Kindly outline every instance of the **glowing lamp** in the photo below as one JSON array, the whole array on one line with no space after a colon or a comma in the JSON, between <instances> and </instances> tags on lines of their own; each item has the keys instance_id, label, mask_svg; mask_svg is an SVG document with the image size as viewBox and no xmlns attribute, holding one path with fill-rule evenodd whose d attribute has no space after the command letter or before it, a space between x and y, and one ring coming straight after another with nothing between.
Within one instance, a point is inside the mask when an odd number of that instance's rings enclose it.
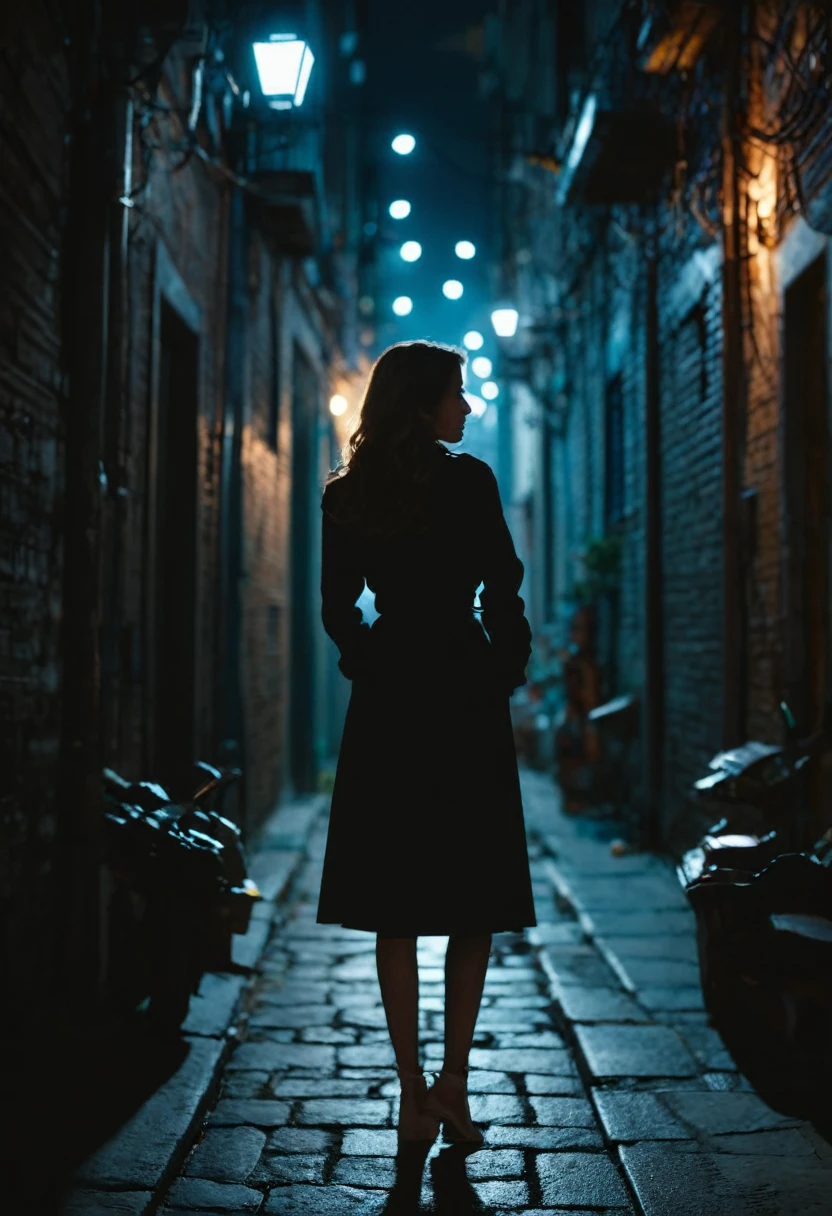
<instances>
[{"instance_id":1,"label":"glowing lamp","mask_svg":"<svg viewBox=\"0 0 832 1216\"><path fill-rule=\"evenodd\" d=\"M510 307L500 307L491 312L491 321L496 334L500 337L512 337L516 333L519 317L517 309Z\"/></svg>"},{"instance_id":2,"label":"glowing lamp","mask_svg":"<svg viewBox=\"0 0 832 1216\"><path fill-rule=\"evenodd\" d=\"M473 258L476 252L476 248L472 242L465 240L461 240L455 244L455 252L458 257L465 260Z\"/></svg>"},{"instance_id":3,"label":"glowing lamp","mask_svg":"<svg viewBox=\"0 0 832 1216\"><path fill-rule=\"evenodd\" d=\"M452 279L446 281L443 285L442 290L444 295L449 299L454 300L459 299L462 295L464 290L463 285L460 281Z\"/></svg>"},{"instance_id":4,"label":"glowing lamp","mask_svg":"<svg viewBox=\"0 0 832 1216\"><path fill-rule=\"evenodd\" d=\"M272 34L267 41L254 43L253 47L261 91L271 107L277 109L289 109L302 106L314 61L314 56L308 44L294 34Z\"/></svg>"},{"instance_id":5,"label":"glowing lamp","mask_svg":"<svg viewBox=\"0 0 832 1216\"><path fill-rule=\"evenodd\" d=\"M463 342L466 349L474 351L481 349L484 343L483 335L479 331L470 330L464 335Z\"/></svg>"},{"instance_id":6,"label":"glowing lamp","mask_svg":"<svg viewBox=\"0 0 832 1216\"><path fill-rule=\"evenodd\" d=\"M422 247L418 241L411 240L403 243L400 249L400 255L403 260L407 262L415 262L421 257L422 251Z\"/></svg>"},{"instance_id":7,"label":"glowing lamp","mask_svg":"<svg viewBox=\"0 0 832 1216\"><path fill-rule=\"evenodd\" d=\"M397 135L392 141L391 146L393 151L400 155L409 155L414 150L416 141L412 134L403 133Z\"/></svg>"},{"instance_id":8,"label":"glowing lamp","mask_svg":"<svg viewBox=\"0 0 832 1216\"><path fill-rule=\"evenodd\" d=\"M474 358L471 364L472 370L476 376L482 379L486 379L491 376L492 370L492 364L491 360L484 356L479 356Z\"/></svg>"},{"instance_id":9,"label":"glowing lamp","mask_svg":"<svg viewBox=\"0 0 832 1216\"><path fill-rule=\"evenodd\" d=\"M336 394L331 397L329 405L330 412L335 416L339 416L344 414L348 407L348 401L342 394Z\"/></svg>"},{"instance_id":10,"label":"glowing lamp","mask_svg":"<svg viewBox=\"0 0 832 1216\"><path fill-rule=\"evenodd\" d=\"M412 311L413 305L412 299L407 296L400 296L393 301L392 308L394 313L398 316L406 316Z\"/></svg>"},{"instance_id":11,"label":"glowing lamp","mask_svg":"<svg viewBox=\"0 0 832 1216\"><path fill-rule=\"evenodd\" d=\"M484 398L489 401L495 400L499 394L499 389L497 384L492 381L487 381L481 385L481 393Z\"/></svg>"},{"instance_id":12,"label":"glowing lamp","mask_svg":"<svg viewBox=\"0 0 832 1216\"><path fill-rule=\"evenodd\" d=\"M411 205L408 200L400 199L392 202L389 207L389 213L392 218L397 220L406 218L411 213Z\"/></svg>"}]
</instances>

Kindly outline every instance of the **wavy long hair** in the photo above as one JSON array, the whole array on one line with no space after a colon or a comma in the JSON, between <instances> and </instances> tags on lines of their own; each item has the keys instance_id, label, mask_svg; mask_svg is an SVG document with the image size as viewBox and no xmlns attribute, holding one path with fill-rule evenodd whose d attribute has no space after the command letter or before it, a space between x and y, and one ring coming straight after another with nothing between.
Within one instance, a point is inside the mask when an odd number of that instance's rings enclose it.
<instances>
[{"instance_id":1,"label":"wavy long hair","mask_svg":"<svg viewBox=\"0 0 832 1216\"><path fill-rule=\"evenodd\" d=\"M454 372L464 364L465 356L459 349L425 340L397 343L380 354L371 371L361 407L358 425L343 448L340 463L327 479L327 486L339 482L338 494L330 497L327 510L340 523L368 535L389 536L402 531L423 531L426 527L427 487L436 466L437 443L432 420L441 399L449 390Z\"/></svg>"}]
</instances>

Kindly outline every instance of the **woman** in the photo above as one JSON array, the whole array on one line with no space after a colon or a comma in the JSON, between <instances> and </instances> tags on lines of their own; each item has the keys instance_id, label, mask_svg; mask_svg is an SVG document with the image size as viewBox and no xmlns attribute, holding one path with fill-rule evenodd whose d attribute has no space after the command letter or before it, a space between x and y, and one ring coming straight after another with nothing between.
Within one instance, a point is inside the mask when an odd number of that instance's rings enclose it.
<instances>
[{"instance_id":1,"label":"woman","mask_svg":"<svg viewBox=\"0 0 832 1216\"><path fill-rule=\"evenodd\" d=\"M531 634L518 591L524 574L505 522L495 478L487 465L468 454L453 455L440 443L459 443L470 411L462 389L462 353L434 343L396 344L381 355L371 373L357 428L344 450L345 461L329 479L323 494L322 619L340 652L339 668L353 683L336 773L317 921L375 932L379 983L401 1084L400 1139L435 1138L441 1120L449 1138L480 1142L482 1135L471 1121L467 1097L467 1065L494 931L517 931L535 922L516 758L509 712L509 696L524 682ZM429 1092L418 1059L418 983L416 939L419 934L449 936L445 968L445 1046L443 1068ZM356 604L367 580L380 615L370 629ZM481 621L472 606L480 584Z\"/></svg>"}]
</instances>

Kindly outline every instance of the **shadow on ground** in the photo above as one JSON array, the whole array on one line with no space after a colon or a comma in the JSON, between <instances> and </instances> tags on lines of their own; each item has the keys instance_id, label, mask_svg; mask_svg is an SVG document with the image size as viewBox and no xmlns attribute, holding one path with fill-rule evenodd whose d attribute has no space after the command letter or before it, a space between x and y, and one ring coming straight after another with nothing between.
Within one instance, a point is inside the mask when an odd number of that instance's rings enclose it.
<instances>
[{"instance_id":1,"label":"shadow on ground","mask_svg":"<svg viewBox=\"0 0 832 1216\"><path fill-rule=\"evenodd\" d=\"M25 1197L28 1210L47 1213L55 1209L75 1169L116 1133L160 1086L178 1070L190 1051L187 1041L178 1037L164 1038L151 1034L140 1017L114 1027L91 1029L85 1037L40 1039L35 1042L18 1041L7 1048L0 1113L4 1128L3 1154L9 1158L4 1173L4 1197L18 1193Z\"/></svg>"},{"instance_id":2,"label":"shadow on ground","mask_svg":"<svg viewBox=\"0 0 832 1216\"><path fill-rule=\"evenodd\" d=\"M380 1216L416 1216L420 1213L431 1212L438 1216L491 1216L491 1210L481 1203L466 1175L465 1160L480 1146L451 1145L431 1159L430 1172L434 1195L434 1205L429 1210L420 1206L423 1178L427 1158L432 1146L429 1142L403 1145L396 1158L396 1173L394 1186Z\"/></svg>"}]
</instances>

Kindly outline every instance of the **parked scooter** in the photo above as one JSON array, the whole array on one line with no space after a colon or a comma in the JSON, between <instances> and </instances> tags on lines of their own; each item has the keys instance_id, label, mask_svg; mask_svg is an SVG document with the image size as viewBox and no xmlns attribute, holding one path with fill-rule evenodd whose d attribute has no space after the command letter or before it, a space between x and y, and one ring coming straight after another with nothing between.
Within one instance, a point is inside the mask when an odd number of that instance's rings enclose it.
<instances>
[{"instance_id":1,"label":"parked scooter","mask_svg":"<svg viewBox=\"0 0 832 1216\"><path fill-rule=\"evenodd\" d=\"M809 1112L832 1080L832 1047L827 1036L832 1016L832 833L808 847L802 822L792 814L799 776L831 746L828 712L821 729L806 739L799 739L788 706L782 705L789 736L783 749L752 742L711 760L712 775L694 784L698 797L717 797L729 812L682 860L676 870L696 916L701 983L706 1006L742 1071L769 1077L770 1091L784 1106Z\"/></svg>"},{"instance_id":2,"label":"parked scooter","mask_svg":"<svg viewBox=\"0 0 832 1216\"><path fill-rule=\"evenodd\" d=\"M821 726L809 736L801 737L788 704L781 701L780 708L786 730L785 745L766 744L759 741L750 741L739 747L718 753L709 763L710 773L693 784L693 793L696 800L712 803L724 811L727 831L757 835L777 831L780 851L803 848L812 843L795 808L800 802L800 786L816 763L832 746L832 704L827 706Z\"/></svg>"},{"instance_id":3,"label":"parked scooter","mask_svg":"<svg viewBox=\"0 0 832 1216\"><path fill-rule=\"evenodd\" d=\"M111 770L104 770L108 870L111 881L107 983L113 1001L128 1011L148 1000L148 1016L155 1027L168 1031L178 1028L186 1018L191 994L197 991L204 971L231 968L231 935L246 933L254 903L261 897L248 875L238 827L211 809L211 800L241 776L238 770L219 770L202 762L196 766L193 792L186 800L175 802L167 789L154 782L129 783Z\"/></svg>"}]
</instances>

